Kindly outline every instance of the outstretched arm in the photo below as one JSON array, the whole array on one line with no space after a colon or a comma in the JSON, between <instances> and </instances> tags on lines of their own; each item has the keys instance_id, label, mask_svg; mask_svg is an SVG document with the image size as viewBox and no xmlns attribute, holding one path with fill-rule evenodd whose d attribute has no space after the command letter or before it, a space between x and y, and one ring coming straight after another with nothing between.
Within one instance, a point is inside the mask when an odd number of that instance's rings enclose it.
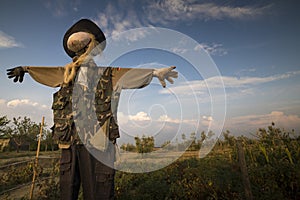
<instances>
[{"instance_id":1,"label":"outstretched arm","mask_svg":"<svg viewBox=\"0 0 300 200\"><path fill-rule=\"evenodd\" d=\"M113 84L114 90L127 89L134 89L141 88L147 86L151 82L153 77L157 77L164 88L165 86L166 88L166 84L165 80L168 80L172 85L174 81L172 78L177 78L179 73L173 70L177 67L173 66L171 66L171 67L156 69L151 69L129 68L113 68Z\"/></svg>"},{"instance_id":2,"label":"outstretched arm","mask_svg":"<svg viewBox=\"0 0 300 200\"><path fill-rule=\"evenodd\" d=\"M19 81L20 83L23 82L24 74L28 71L25 71L25 69L23 67L19 66L14 68L8 69L7 70L7 74L9 79L14 78L13 81L15 82Z\"/></svg>"},{"instance_id":3,"label":"outstretched arm","mask_svg":"<svg viewBox=\"0 0 300 200\"><path fill-rule=\"evenodd\" d=\"M52 87L57 87L59 86L63 83L64 67L51 67L31 66L17 66L19 67L12 68L7 70L8 79L9 78L13 78L14 83L15 82L22 82L24 77L25 73L29 73L30 76L36 81L44 85Z\"/></svg>"},{"instance_id":4,"label":"outstretched arm","mask_svg":"<svg viewBox=\"0 0 300 200\"><path fill-rule=\"evenodd\" d=\"M165 80L168 80L172 85L174 82L173 78L178 78L178 72L173 70L177 67L173 66L172 66L167 68L154 69L153 74L153 76L158 78L160 82L163 87L166 87L166 83Z\"/></svg>"}]
</instances>

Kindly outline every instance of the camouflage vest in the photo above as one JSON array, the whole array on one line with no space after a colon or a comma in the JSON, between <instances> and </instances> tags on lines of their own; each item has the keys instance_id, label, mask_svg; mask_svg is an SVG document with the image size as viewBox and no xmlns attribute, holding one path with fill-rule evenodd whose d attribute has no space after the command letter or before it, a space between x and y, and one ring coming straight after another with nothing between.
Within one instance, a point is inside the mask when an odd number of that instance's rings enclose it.
<instances>
[{"instance_id":1,"label":"camouflage vest","mask_svg":"<svg viewBox=\"0 0 300 200\"><path fill-rule=\"evenodd\" d=\"M76 143L88 143L90 138L95 134L95 126L104 127L105 134L114 144L119 136L119 130L111 109L111 99L113 90L112 85L112 67L102 68L101 74L98 74L101 68L95 67L91 69L94 77L98 75L98 82L93 87L92 91L87 92L88 88L79 85L71 81L68 85L62 86L58 92L54 93L52 106L54 118L54 125L52 128L53 134L53 138L59 142L59 144L68 145ZM92 123L94 117L96 123ZM91 114L96 115L91 118ZM78 133L80 133L80 137L78 137ZM78 77L78 70L76 75ZM92 95L95 98L91 98ZM84 131L84 137L82 134Z\"/></svg>"}]
</instances>

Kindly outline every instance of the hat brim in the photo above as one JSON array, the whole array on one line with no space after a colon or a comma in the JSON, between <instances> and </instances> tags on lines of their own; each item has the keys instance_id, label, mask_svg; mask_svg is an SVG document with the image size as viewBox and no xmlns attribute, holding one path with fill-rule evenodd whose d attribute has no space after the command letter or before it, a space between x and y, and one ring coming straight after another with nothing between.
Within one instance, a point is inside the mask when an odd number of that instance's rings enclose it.
<instances>
[{"instance_id":1,"label":"hat brim","mask_svg":"<svg viewBox=\"0 0 300 200\"><path fill-rule=\"evenodd\" d=\"M80 32L86 32L90 33L94 35L96 40L101 44L102 51L103 51L106 45L106 39L104 34L102 31L95 23L88 19L82 19L77 22L71 27L69 29L65 34L63 40L63 46L66 53L72 58L76 56L75 52L74 52L69 49L68 50L67 43L68 39L73 33Z\"/></svg>"}]
</instances>

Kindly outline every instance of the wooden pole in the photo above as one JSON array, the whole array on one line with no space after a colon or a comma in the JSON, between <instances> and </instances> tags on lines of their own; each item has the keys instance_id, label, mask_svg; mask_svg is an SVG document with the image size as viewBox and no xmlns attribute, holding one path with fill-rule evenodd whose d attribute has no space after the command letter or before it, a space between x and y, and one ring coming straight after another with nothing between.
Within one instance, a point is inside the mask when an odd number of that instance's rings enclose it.
<instances>
[{"instance_id":1,"label":"wooden pole","mask_svg":"<svg viewBox=\"0 0 300 200\"><path fill-rule=\"evenodd\" d=\"M40 148L40 146L42 135L44 123L44 115L42 118L42 123L41 123L39 136L37 150L35 160L35 164L33 170L34 168L33 172L33 176L30 192L30 197L29 199L31 200L33 196L34 187L35 183L35 179L37 174L38 160Z\"/></svg>"},{"instance_id":2,"label":"wooden pole","mask_svg":"<svg viewBox=\"0 0 300 200\"><path fill-rule=\"evenodd\" d=\"M238 154L239 163L242 175L242 179L244 187L246 200L253 200L253 196L252 194L250 182L248 174L247 167L245 159L244 150L242 146L242 144L240 140L237 140Z\"/></svg>"}]
</instances>

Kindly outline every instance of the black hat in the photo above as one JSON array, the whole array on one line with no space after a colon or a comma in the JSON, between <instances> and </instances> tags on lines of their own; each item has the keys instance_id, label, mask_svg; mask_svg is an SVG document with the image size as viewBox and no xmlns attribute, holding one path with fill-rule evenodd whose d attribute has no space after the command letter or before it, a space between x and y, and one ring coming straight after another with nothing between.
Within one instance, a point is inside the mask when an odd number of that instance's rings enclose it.
<instances>
[{"instance_id":1,"label":"black hat","mask_svg":"<svg viewBox=\"0 0 300 200\"><path fill-rule=\"evenodd\" d=\"M69 29L65 34L63 40L63 45L64 49L68 55L72 58L76 56L75 52L74 52L69 49L68 50L67 43L68 39L73 33L80 32L85 32L90 33L94 35L96 40L101 44L102 51L103 51L106 45L106 39L104 34L101 30L95 23L88 19L82 19L77 22L71 27Z\"/></svg>"}]
</instances>

